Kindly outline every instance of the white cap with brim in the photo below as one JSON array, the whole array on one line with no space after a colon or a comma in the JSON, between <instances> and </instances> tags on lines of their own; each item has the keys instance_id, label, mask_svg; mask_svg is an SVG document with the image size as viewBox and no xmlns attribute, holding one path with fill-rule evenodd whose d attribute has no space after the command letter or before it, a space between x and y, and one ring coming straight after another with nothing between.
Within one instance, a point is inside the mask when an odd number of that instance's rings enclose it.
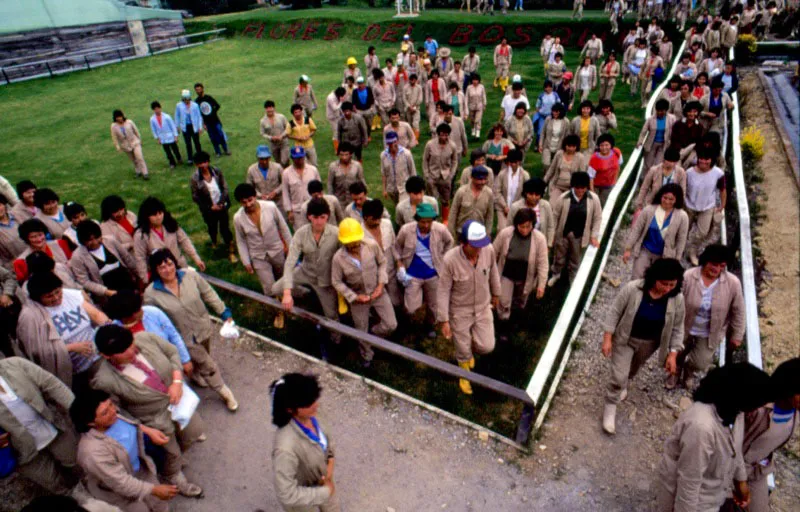
<instances>
[{"instance_id":1,"label":"white cap with brim","mask_svg":"<svg viewBox=\"0 0 800 512\"><path fill-rule=\"evenodd\" d=\"M461 232L462 240L471 246L477 248L485 247L491 243L491 238L487 235L485 227L480 223L473 220L469 220L463 225Z\"/></svg>"},{"instance_id":2,"label":"white cap with brim","mask_svg":"<svg viewBox=\"0 0 800 512\"><path fill-rule=\"evenodd\" d=\"M184 99L191 99L191 92L187 89L185 89L181 91L181 98Z\"/></svg>"},{"instance_id":3,"label":"white cap with brim","mask_svg":"<svg viewBox=\"0 0 800 512\"><path fill-rule=\"evenodd\" d=\"M356 79L356 83L364 83L365 81L363 77L361 76L360 76Z\"/></svg>"}]
</instances>

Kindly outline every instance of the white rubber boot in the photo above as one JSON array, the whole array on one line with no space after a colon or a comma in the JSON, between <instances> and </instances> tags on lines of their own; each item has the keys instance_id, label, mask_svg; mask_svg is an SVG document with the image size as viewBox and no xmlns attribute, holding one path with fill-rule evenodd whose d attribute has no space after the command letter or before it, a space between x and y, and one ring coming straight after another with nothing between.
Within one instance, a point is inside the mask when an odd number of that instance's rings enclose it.
<instances>
[{"instance_id":1,"label":"white rubber boot","mask_svg":"<svg viewBox=\"0 0 800 512\"><path fill-rule=\"evenodd\" d=\"M613 435L616 433L615 428L616 404L610 404L606 403L604 408L603 415L603 429L607 434Z\"/></svg>"}]
</instances>

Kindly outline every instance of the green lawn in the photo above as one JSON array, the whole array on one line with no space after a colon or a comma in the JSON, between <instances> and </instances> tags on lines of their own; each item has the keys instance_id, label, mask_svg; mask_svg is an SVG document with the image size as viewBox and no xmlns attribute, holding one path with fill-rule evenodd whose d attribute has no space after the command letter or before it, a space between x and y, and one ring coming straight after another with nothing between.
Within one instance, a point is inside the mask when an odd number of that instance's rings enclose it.
<instances>
[{"instance_id":1,"label":"green lawn","mask_svg":"<svg viewBox=\"0 0 800 512\"><path fill-rule=\"evenodd\" d=\"M205 227L189 193L190 168L169 171L165 156L149 133L150 101L159 100L171 115L181 90L201 81L222 106L220 114L234 155L212 161L224 171L232 189L244 179L247 167L255 161L255 148L261 141L258 129L264 100L272 98L286 115L298 75L309 74L323 110L326 96L339 82L346 57L354 54L361 63L367 43L349 41L319 42L292 42L235 38L209 45L63 76L0 87L0 136L4 150L0 173L13 183L26 178L56 190L64 201L80 201L94 218L98 218L101 198L113 192L124 196L133 212L146 195L159 195L190 235L208 264L208 273L259 290L256 280L226 260L223 248L212 254L206 243ZM518 406L478 390L471 399L460 395L454 382L426 369L379 356L370 375L394 387L510 435L518 418ZM556 289L541 303L531 300L524 324L507 346L499 347L492 356L482 358L476 370L522 388L527 382L559 309L565 289ZM133 169L126 156L115 151L109 136L112 110L119 108L135 121L145 136L144 152L152 177L149 183L133 179ZM304 326L291 325L289 331L274 333L267 325L259 308L232 300L238 306L236 316L246 324L276 338L312 352L316 350ZM615 94L620 131L617 138L625 155L633 148L641 122L641 111L621 84ZM428 341L419 330L404 325L398 341L446 360L453 360L452 344L441 339ZM522 75L533 98L538 94L543 74L537 51L517 51L512 72ZM322 111L316 116L322 120L316 138L322 179L333 156L330 129ZM364 154L365 171L372 195L379 195L378 144L372 144ZM498 117L501 92L489 88L489 109L485 116L485 127ZM538 153L529 155L526 167L533 175L543 175ZM480 49L484 62L481 71L491 87L491 57L487 49ZM397 45L377 45L379 57L396 54ZM348 357L340 364L355 369L357 356L354 345ZM566 60L571 69L576 65L577 51L568 51ZM414 152L420 173L422 146ZM211 150L210 140L202 135L203 149ZM457 49L454 56L461 59L464 49ZM470 150L480 144L471 140Z\"/></svg>"}]
</instances>

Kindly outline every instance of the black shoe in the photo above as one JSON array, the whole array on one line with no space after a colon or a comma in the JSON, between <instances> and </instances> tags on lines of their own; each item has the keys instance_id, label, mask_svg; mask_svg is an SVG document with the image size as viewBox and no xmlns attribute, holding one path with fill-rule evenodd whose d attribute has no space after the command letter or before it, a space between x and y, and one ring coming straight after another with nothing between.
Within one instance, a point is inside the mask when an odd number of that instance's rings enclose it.
<instances>
[{"instance_id":1,"label":"black shoe","mask_svg":"<svg viewBox=\"0 0 800 512\"><path fill-rule=\"evenodd\" d=\"M145 181L149 181L149 175L144 175L143 174L142 179Z\"/></svg>"}]
</instances>

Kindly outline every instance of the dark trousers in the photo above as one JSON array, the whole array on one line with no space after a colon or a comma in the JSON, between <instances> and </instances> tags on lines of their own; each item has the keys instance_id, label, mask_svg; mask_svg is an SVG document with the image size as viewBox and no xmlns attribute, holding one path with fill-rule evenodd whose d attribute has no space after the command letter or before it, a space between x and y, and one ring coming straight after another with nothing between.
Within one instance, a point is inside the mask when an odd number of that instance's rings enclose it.
<instances>
[{"instance_id":1,"label":"dark trousers","mask_svg":"<svg viewBox=\"0 0 800 512\"><path fill-rule=\"evenodd\" d=\"M226 209L216 211L209 210L202 213L203 219L207 226L207 229L212 243L216 244L218 232L222 235L223 241L227 246L233 241L233 236L229 226L228 210Z\"/></svg>"},{"instance_id":2,"label":"dark trousers","mask_svg":"<svg viewBox=\"0 0 800 512\"><path fill-rule=\"evenodd\" d=\"M196 152L200 152L202 149L200 143L200 138L198 133L194 131L192 125L188 125L184 127L184 131L182 132L186 148L187 153L187 157L188 163L192 163L193 156ZM195 151L192 151L192 142L194 142Z\"/></svg>"},{"instance_id":3,"label":"dark trousers","mask_svg":"<svg viewBox=\"0 0 800 512\"><path fill-rule=\"evenodd\" d=\"M357 161L361 162L362 160L362 149L363 149L361 145L357 145L359 146L354 146L354 154Z\"/></svg>"},{"instance_id":4,"label":"dark trousers","mask_svg":"<svg viewBox=\"0 0 800 512\"><path fill-rule=\"evenodd\" d=\"M162 143L162 147L168 159L170 165L172 166L176 165L176 161L181 163L182 161L178 145L175 141L171 143Z\"/></svg>"},{"instance_id":5,"label":"dark trousers","mask_svg":"<svg viewBox=\"0 0 800 512\"><path fill-rule=\"evenodd\" d=\"M221 122L214 125L206 124L207 132L211 141L217 156L221 155L222 150L227 153L228 151L226 136L222 128Z\"/></svg>"}]
</instances>

